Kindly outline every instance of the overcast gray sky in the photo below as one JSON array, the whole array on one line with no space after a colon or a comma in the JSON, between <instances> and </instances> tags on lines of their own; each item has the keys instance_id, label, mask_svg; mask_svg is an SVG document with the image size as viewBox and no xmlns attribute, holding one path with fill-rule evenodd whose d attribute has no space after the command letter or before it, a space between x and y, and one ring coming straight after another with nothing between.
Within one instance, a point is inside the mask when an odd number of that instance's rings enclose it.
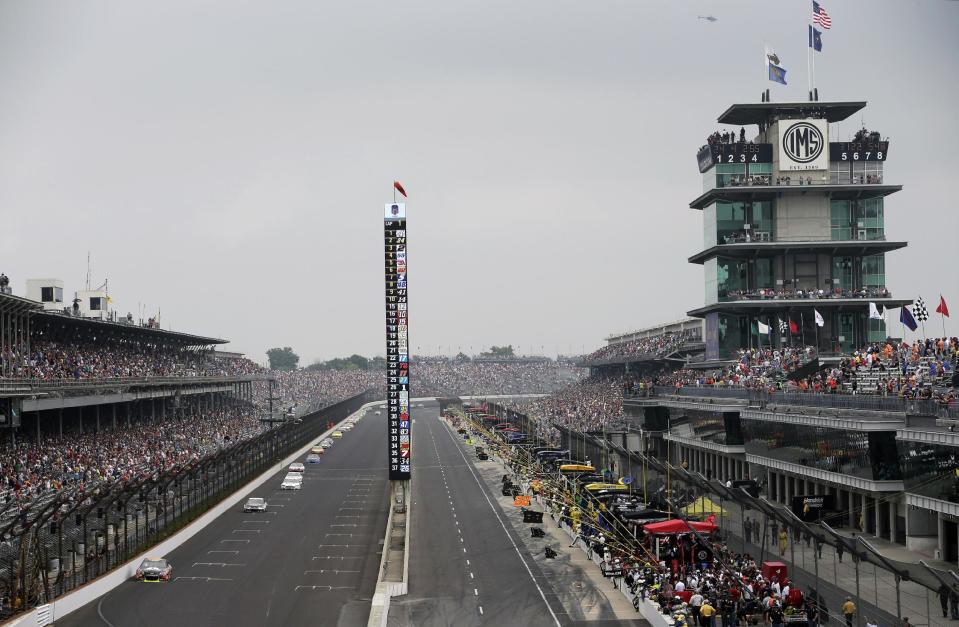
<instances>
[{"instance_id":1,"label":"overcast gray sky","mask_svg":"<svg viewBox=\"0 0 959 627\"><path fill-rule=\"evenodd\" d=\"M383 354L382 208L397 177L409 192L411 346L424 352L511 343L528 353L594 349L608 333L673 320L703 303L703 270L685 259L702 248L702 214L687 207L702 187L694 156L720 113L733 102L755 102L768 86L775 101L804 100L809 1L659 2L608 0L277 2L210 1L18 2L0 2L0 265L21 295L26 277L62 277L68 294L83 287L88 249L93 255L95 282L108 278L118 312L162 308L164 327L232 339L231 347L261 361L268 346L292 345L304 362L350 353ZM821 100L869 100L862 120L892 140L885 180L906 186L886 203L886 234L911 245L887 256L887 283L897 296L923 295L932 310L941 290L954 309L950 333L959 333L959 275L956 270L957 202L953 196L959 128L956 120L959 2L825 1L834 21L816 65ZM767 83L761 62L764 41L778 52L787 70L788 88ZM858 117L839 126L843 138L861 123Z\"/></svg>"}]
</instances>

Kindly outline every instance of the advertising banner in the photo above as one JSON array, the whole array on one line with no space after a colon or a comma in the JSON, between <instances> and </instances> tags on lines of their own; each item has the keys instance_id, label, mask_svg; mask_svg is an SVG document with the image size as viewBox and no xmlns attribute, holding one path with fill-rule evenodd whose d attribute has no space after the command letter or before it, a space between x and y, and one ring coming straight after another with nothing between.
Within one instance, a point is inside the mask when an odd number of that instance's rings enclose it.
<instances>
[{"instance_id":1,"label":"advertising banner","mask_svg":"<svg viewBox=\"0 0 959 627\"><path fill-rule=\"evenodd\" d=\"M826 120L820 119L803 119L799 120L779 120L779 170L784 172L799 171L828 170L829 165L828 124Z\"/></svg>"},{"instance_id":2,"label":"advertising banner","mask_svg":"<svg viewBox=\"0 0 959 627\"><path fill-rule=\"evenodd\" d=\"M793 514L805 522L815 522L820 520L823 516L835 510L835 495L799 495L792 497L791 507Z\"/></svg>"},{"instance_id":3,"label":"advertising banner","mask_svg":"<svg viewBox=\"0 0 959 627\"><path fill-rule=\"evenodd\" d=\"M394 480L408 480L411 475L411 438L408 331L406 215L405 203L386 203L384 216L386 333L388 430L389 479Z\"/></svg>"}]
</instances>

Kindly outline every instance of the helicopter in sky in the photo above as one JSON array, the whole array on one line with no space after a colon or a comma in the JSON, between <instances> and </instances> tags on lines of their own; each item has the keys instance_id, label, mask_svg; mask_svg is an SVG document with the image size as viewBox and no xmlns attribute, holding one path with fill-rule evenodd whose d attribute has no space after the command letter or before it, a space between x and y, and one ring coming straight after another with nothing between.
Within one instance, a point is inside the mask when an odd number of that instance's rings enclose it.
<instances>
[{"instance_id":1,"label":"helicopter in sky","mask_svg":"<svg viewBox=\"0 0 959 627\"><path fill-rule=\"evenodd\" d=\"M710 22L715 22L719 19L711 15L705 16L700 16L702 15L698 16L697 15L698 19Z\"/></svg>"}]
</instances>

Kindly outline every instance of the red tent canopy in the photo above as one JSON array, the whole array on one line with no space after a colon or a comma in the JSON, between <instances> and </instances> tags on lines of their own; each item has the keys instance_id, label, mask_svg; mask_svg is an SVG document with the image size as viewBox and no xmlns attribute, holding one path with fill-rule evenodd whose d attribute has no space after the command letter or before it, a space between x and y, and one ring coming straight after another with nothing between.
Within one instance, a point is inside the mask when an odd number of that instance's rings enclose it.
<instances>
[{"instance_id":1,"label":"red tent canopy","mask_svg":"<svg viewBox=\"0 0 959 627\"><path fill-rule=\"evenodd\" d=\"M691 528L701 533L710 533L714 531L719 527L712 522L713 518L711 515L708 520L704 522L690 521L689 522L678 519L669 520L648 524L643 527L646 533L658 535L671 535L691 532Z\"/></svg>"}]
</instances>

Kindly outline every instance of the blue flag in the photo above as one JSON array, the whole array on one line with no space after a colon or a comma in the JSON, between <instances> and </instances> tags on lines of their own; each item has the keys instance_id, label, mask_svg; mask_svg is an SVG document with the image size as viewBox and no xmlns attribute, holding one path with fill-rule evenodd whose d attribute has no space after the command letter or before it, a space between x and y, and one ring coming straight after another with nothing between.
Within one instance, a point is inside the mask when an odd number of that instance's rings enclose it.
<instances>
[{"instance_id":1,"label":"blue flag","mask_svg":"<svg viewBox=\"0 0 959 627\"><path fill-rule=\"evenodd\" d=\"M785 77L786 71L785 69L779 66L769 63L769 80L775 82L785 85L787 84Z\"/></svg>"},{"instance_id":2,"label":"blue flag","mask_svg":"<svg viewBox=\"0 0 959 627\"><path fill-rule=\"evenodd\" d=\"M808 26L809 47L813 48L816 51L821 51L822 47L821 32L811 25Z\"/></svg>"},{"instance_id":3,"label":"blue flag","mask_svg":"<svg viewBox=\"0 0 959 627\"><path fill-rule=\"evenodd\" d=\"M915 319L912 314L907 307L903 306L901 309L901 314L900 319L901 323L908 327L910 330L914 331L917 329L918 325Z\"/></svg>"}]
</instances>

